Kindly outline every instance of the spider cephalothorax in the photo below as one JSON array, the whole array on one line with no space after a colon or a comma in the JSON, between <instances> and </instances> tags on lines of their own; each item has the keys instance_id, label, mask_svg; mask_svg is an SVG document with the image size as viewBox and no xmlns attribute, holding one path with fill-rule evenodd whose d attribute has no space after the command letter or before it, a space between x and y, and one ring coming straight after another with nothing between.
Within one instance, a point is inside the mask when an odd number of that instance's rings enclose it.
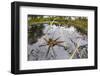
<instances>
[{"instance_id":1,"label":"spider cephalothorax","mask_svg":"<svg viewBox=\"0 0 100 76\"><path fill-rule=\"evenodd\" d=\"M59 38L61 37L59 37L55 39L49 38L50 39L42 38L45 40L46 44L40 45L40 47L44 46L48 46L48 51L47 49L46 57L47 57L50 50L51 48L53 52L55 56L56 56L56 55L53 48L55 46L59 46L64 48L65 50L66 48L66 47L60 44L65 42L63 41L59 41Z\"/></svg>"},{"instance_id":2,"label":"spider cephalothorax","mask_svg":"<svg viewBox=\"0 0 100 76\"><path fill-rule=\"evenodd\" d=\"M47 45L52 47L59 44L65 42L63 41L57 41L57 39L53 40L54 39L49 38L49 40L46 40L45 38L46 43L47 41Z\"/></svg>"}]
</instances>

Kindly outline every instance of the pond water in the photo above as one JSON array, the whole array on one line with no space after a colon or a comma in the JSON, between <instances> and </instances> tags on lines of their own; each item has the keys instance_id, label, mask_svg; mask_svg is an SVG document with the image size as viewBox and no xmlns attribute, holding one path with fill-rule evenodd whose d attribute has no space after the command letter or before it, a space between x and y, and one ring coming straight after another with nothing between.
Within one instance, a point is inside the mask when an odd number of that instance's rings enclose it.
<instances>
[{"instance_id":1,"label":"pond water","mask_svg":"<svg viewBox=\"0 0 100 76\"><path fill-rule=\"evenodd\" d=\"M29 61L36 60L50 60L65 59L77 59L88 58L88 49L87 51L88 45L88 36L79 32L78 32L76 28L72 26L68 27L61 26L51 25L53 26L46 24L42 25L44 26L43 33L44 33L41 37L36 40L38 41L30 45L29 43L28 46L28 59Z\"/></svg>"}]
</instances>

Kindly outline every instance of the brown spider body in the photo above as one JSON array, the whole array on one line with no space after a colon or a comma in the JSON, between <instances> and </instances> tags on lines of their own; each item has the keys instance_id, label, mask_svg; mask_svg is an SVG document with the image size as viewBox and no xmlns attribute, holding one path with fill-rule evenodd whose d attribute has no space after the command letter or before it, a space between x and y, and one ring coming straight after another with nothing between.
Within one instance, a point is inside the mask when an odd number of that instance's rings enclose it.
<instances>
[{"instance_id":1,"label":"brown spider body","mask_svg":"<svg viewBox=\"0 0 100 76\"><path fill-rule=\"evenodd\" d=\"M63 43L65 41L58 41L58 40L60 37L57 38L55 40L51 38L50 38L47 40L46 38L42 38L45 40L46 44L44 45L40 45L40 47L44 46L48 46L48 51L47 49L46 57L47 57L50 50L51 48L54 54L55 55L56 55L54 51L53 47L57 45L58 46L65 48L63 49L67 48L59 43Z\"/></svg>"},{"instance_id":2,"label":"brown spider body","mask_svg":"<svg viewBox=\"0 0 100 76\"><path fill-rule=\"evenodd\" d=\"M61 43L63 43L63 41L60 41L54 40L50 38L47 42L47 45L53 47L58 44Z\"/></svg>"}]
</instances>

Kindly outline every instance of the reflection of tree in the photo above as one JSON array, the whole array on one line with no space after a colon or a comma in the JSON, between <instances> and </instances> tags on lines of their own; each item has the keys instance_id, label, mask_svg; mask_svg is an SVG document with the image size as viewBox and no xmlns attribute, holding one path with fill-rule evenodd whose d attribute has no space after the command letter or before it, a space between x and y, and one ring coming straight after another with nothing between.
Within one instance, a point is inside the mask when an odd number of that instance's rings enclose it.
<instances>
[{"instance_id":1,"label":"reflection of tree","mask_svg":"<svg viewBox=\"0 0 100 76\"><path fill-rule=\"evenodd\" d=\"M37 39L41 37L43 34L43 30L44 26L42 24L34 25L36 24L32 25L28 28L28 43L31 44L37 42Z\"/></svg>"}]
</instances>

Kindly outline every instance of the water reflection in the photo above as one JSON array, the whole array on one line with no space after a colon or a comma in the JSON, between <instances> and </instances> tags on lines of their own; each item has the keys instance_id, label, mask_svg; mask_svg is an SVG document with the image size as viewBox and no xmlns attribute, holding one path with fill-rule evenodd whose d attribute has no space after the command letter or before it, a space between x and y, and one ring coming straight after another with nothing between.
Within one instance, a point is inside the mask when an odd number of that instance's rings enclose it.
<instances>
[{"instance_id":1,"label":"water reflection","mask_svg":"<svg viewBox=\"0 0 100 76\"><path fill-rule=\"evenodd\" d=\"M86 34L81 34L83 33L78 32L76 28L72 26L68 27L62 26L53 25L51 26L47 24L42 24L38 25L34 25L29 27L28 34L28 60L49 60L64 59L77 59L88 58L88 50L87 52L88 44L88 38Z\"/></svg>"}]
</instances>

